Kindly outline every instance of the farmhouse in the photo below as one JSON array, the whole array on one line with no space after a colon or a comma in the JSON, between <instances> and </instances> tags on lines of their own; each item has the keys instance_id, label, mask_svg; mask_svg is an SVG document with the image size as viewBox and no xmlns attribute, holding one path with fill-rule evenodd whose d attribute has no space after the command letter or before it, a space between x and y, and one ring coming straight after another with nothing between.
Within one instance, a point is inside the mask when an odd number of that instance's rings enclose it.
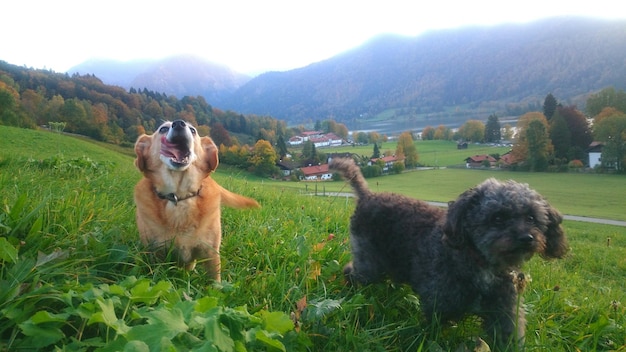
<instances>
[{"instance_id":1,"label":"farmhouse","mask_svg":"<svg viewBox=\"0 0 626 352\"><path fill-rule=\"evenodd\" d=\"M502 167L509 167L517 163L517 161L511 152L509 151L501 156L499 160Z\"/></svg>"},{"instance_id":2,"label":"farmhouse","mask_svg":"<svg viewBox=\"0 0 626 352\"><path fill-rule=\"evenodd\" d=\"M490 166L488 167L492 167L495 166L497 160L491 156L489 155L474 155L476 156L472 156L465 159L467 169L468 168L476 168L485 167L486 161L488 161Z\"/></svg>"},{"instance_id":3,"label":"farmhouse","mask_svg":"<svg viewBox=\"0 0 626 352\"><path fill-rule=\"evenodd\" d=\"M321 165L316 165L304 167L300 168L303 174L302 180L307 181L326 181L332 179L332 172L329 171L329 164L319 164Z\"/></svg>"},{"instance_id":4,"label":"farmhouse","mask_svg":"<svg viewBox=\"0 0 626 352\"><path fill-rule=\"evenodd\" d=\"M368 163L368 165L372 165L377 163L382 160L383 164L383 172L387 172L392 168L394 163L399 162L404 162L405 158L403 157L398 157L394 155L390 156L386 156L379 158L372 158Z\"/></svg>"}]
</instances>

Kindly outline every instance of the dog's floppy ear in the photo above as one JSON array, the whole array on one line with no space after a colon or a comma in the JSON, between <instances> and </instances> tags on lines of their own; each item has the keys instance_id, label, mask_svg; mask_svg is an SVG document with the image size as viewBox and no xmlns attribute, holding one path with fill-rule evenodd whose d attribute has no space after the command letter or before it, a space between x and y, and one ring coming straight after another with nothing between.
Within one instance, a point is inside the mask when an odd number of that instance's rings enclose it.
<instances>
[{"instance_id":1,"label":"dog's floppy ear","mask_svg":"<svg viewBox=\"0 0 626 352\"><path fill-rule=\"evenodd\" d=\"M135 166L142 172L147 171L147 160L149 157L149 152L151 145L151 137L147 135L143 134L143 135L139 136L135 144L134 149L137 157L135 160Z\"/></svg>"},{"instance_id":2,"label":"dog's floppy ear","mask_svg":"<svg viewBox=\"0 0 626 352\"><path fill-rule=\"evenodd\" d=\"M215 170L218 166L219 162L218 153L218 148L210 137L201 137L201 145L204 153L203 160L205 164L203 166L206 171L211 172Z\"/></svg>"},{"instance_id":3,"label":"dog's floppy ear","mask_svg":"<svg viewBox=\"0 0 626 352\"><path fill-rule=\"evenodd\" d=\"M563 217L557 210L546 203L545 206L549 223L547 229L544 234L546 238L546 247L541 256L546 259L555 258L563 258L569 249L568 243L563 229L561 225Z\"/></svg>"},{"instance_id":4,"label":"dog's floppy ear","mask_svg":"<svg viewBox=\"0 0 626 352\"><path fill-rule=\"evenodd\" d=\"M467 224L464 223L468 213L478 202L478 191L474 188L473 188L466 191L458 197L456 201L449 202L448 207L448 211L445 223L443 227L444 234L443 239L445 243L454 248L459 248L465 246L468 237Z\"/></svg>"}]
</instances>

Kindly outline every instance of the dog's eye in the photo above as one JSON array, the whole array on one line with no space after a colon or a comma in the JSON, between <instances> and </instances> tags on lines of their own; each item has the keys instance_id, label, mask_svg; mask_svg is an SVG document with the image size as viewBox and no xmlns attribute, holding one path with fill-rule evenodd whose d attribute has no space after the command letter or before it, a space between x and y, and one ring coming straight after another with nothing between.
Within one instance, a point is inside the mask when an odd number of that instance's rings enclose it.
<instances>
[{"instance_id":1,"label":"dog's eye","mask_svg":"<svg viewBox=\"0 0 626 352\"><path fill-rule=\"evenodd\" d=\"M160 134L164 134L168 132L169 131L169 127L167 126L163 126L161 127L160 127L158 131Z\"/></svg>"},{"instance_id":2,"label":"dog's eye","mask_svg":"<svg viewBox=\"0 0 626 352\"><path fill-rule=\"evenodd\" d=\"M190 127L190 130L193 135L197 134L197 130L193 127Z\"/></svg>"},{"instance_id":3,"label":"dog's eye","mask_svg":"<svg viewBox=\"0 0 626 352\"><path fill-rule=\"evenodd\" d=\"M535 217L531 215L529 215L528 217L527 215L526 222L529 223L535 223Z\"/></svg>"}]
</instances>

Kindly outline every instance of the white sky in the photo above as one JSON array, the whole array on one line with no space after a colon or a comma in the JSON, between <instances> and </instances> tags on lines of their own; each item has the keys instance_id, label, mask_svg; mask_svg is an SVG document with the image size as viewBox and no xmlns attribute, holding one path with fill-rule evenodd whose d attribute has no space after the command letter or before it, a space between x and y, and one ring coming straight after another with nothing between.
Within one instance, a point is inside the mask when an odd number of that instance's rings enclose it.
<instances>
[{"instance_id":1,"label":"white sky","mask_svg":"<svg viewBox=\"0 0 626 352\"><path fill-rule=\"evenodd\" d=\"M1 13L0 59L16 65L38 68L47 68L61 73L90 58L106 58L124 61L134 59L157 59L176 54L194 54L210 61L226 65L241 73L258 73L270 70L288 70L326 59L357 46L380 33L394 33L413 36L430 29L452 28L467 25L489 25L508 22L524 22L553 16L574 15L607 18L626 18L621 0L551 0L519 0L514 2L498 0L403 0L207 0L203 1L185 0L170 1L156 0L2 0Z\"/></svg>"}]
</instances>

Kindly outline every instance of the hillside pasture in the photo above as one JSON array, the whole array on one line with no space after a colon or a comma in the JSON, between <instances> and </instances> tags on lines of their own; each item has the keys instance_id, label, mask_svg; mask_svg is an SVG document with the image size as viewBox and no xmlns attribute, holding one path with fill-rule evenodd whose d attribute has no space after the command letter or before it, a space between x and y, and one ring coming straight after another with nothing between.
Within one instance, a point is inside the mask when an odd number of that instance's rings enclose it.
<instances>
[{"instance_id":1,"label":"hillside pasture","mask_svg":"<svg viewBox=\"0 0 626 352\"><path fill-rule=\"evenodd\" d=\"M159 350L178 351L443 351L473 348L476 337L487 338L476 319L471 317L455 324L426 323L420 313L419 298L408 287L387 282L359 288L346 287L341 269L350 259L348 220L355 206L351 198L313 197L301 194L302 183L266 181L223 166L214 176L223 187L259 200L263 208L256 210L223 209L222 283L211 283L200 268L190 273L177 268L171 259L157 261L138 241L131 190L139 178L131 157L64 135L2 127L0 143L0 350L79 351ZM626 351L626 293L622 284L626 273L626 233L622 227L568 221L564 223L572 248L566 259L547 262L535 257L524 268L532 279L524 294L528 324L525 351ZM374 189L404 183L402 177L423 177L429 179L432 196L454 197L466 184L453 185L453 180L472 183L489 172L462 170L431 170L369 180ZM538 174L537 179L525 176L540 187L541 175L547 178L564 175ZM588 208L598 207L593 197L583 199ZM569 187L580 187L574 174ZM331 182L339 189L344 182Z\"/></svg>"}]
</instances>

